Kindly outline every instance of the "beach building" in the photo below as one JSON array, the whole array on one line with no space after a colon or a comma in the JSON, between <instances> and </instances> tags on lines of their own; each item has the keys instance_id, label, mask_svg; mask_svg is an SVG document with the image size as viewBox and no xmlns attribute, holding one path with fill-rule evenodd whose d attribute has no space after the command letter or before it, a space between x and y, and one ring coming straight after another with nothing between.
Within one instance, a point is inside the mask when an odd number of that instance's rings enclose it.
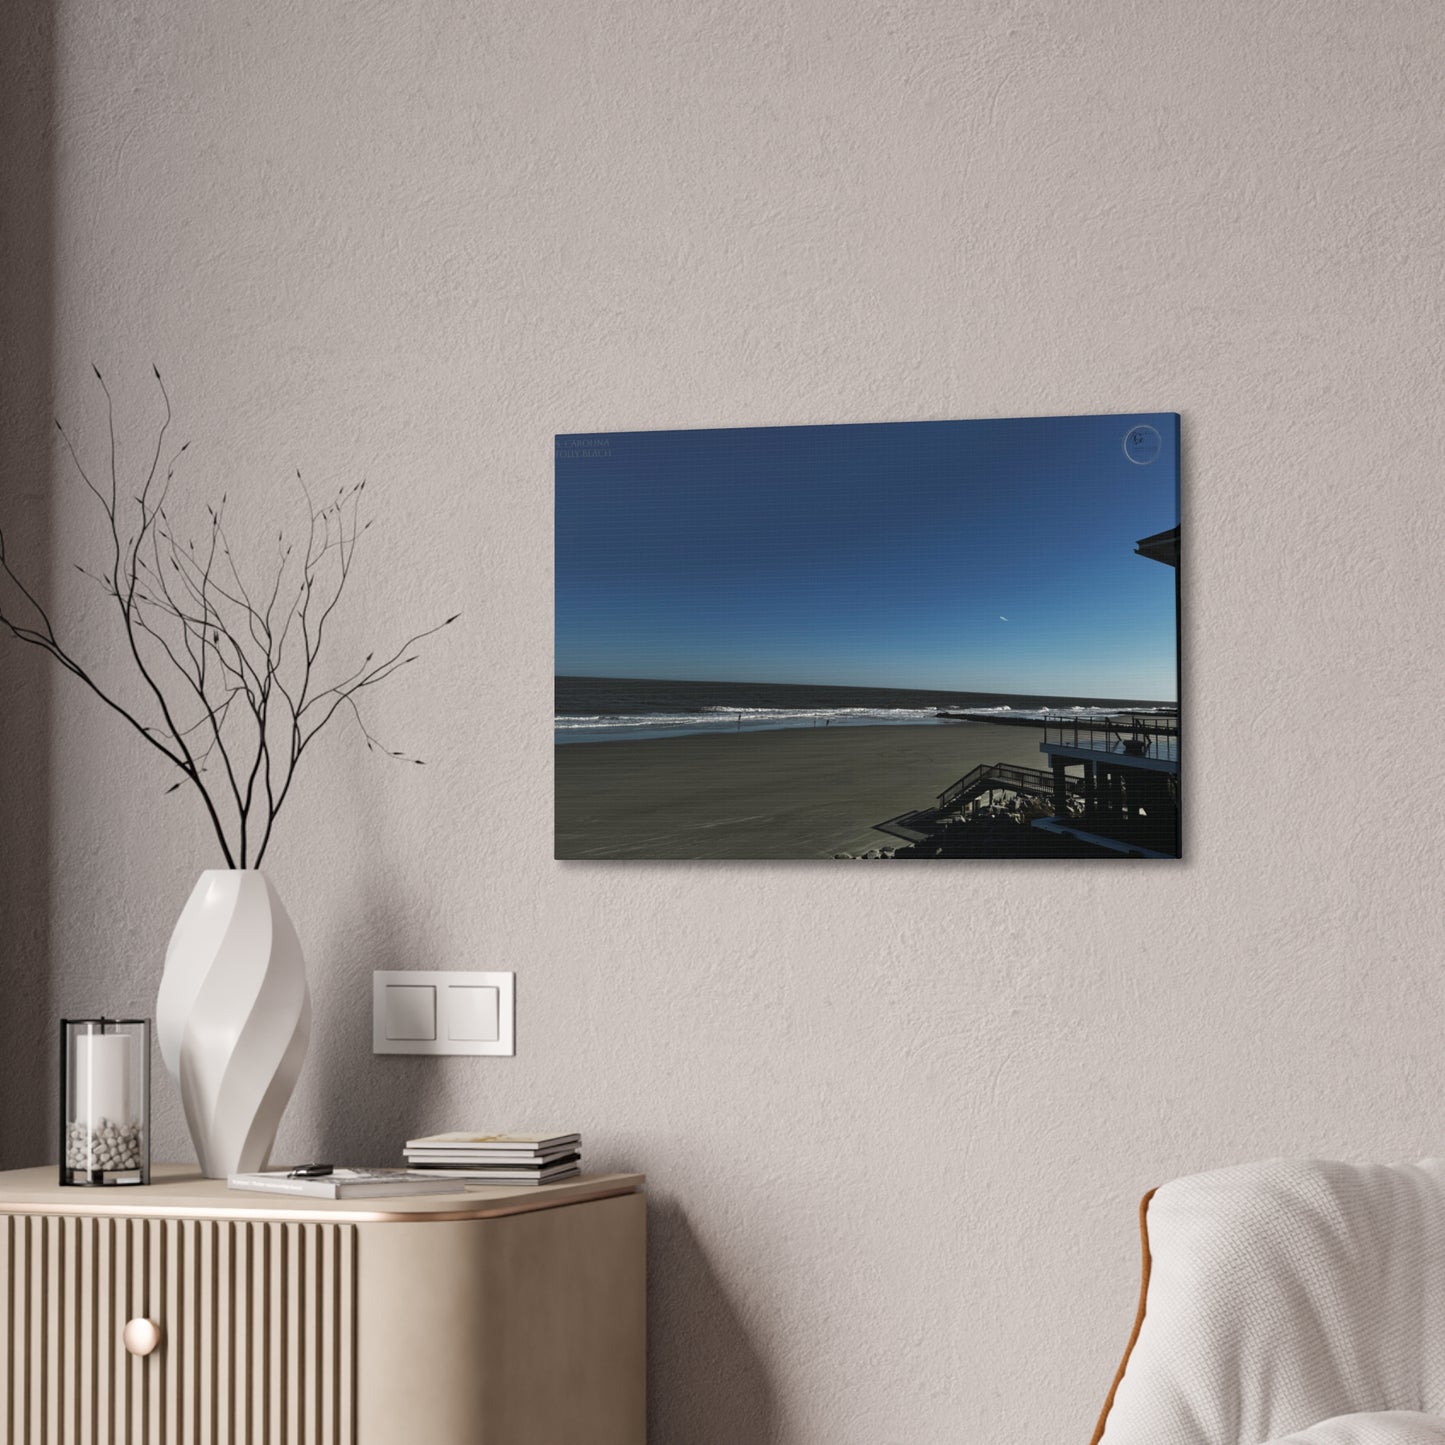
<instances>
[{"instance_id":1,"label":"beach building","mask_svg":"<svg viewBox=\"0 0 1445 1445\"><path fill-rule=\"evenodd\" d=\"M1180 823L1180 720L1177 712L1124 713L1081 721L1069 718L1047 719L1040 751L1046 755L1052 777L1053 816L1034 820L1032 827L1123 854L1161 859L1181 856ZM1178 596L1179 526L1137 541L1136 555L1175 568Z\"/></svg>"},{"instance_id":2,"label":"beach building","mask_svg":"<svg viewBox=\"0 0 1445 1445\"><path fill-rule=\"evenodd\" d=\"M1175 527L1139 540L1134 547L1137 555L1171 566L1178 570L1180 527Z\"/></svg>"},{"instance_id":3,"label":"beach building","mask_svg":"<svg viewBox=\"0 0 1445 1445\"><path fill-rule=\"evenodd\" d=\"M893 857L1003 856L1095 857L1108 855L1161 858L1180 857L1180 716L1177 709L1153 708L1082 717L1074 715L990 719L1000 725L1042 727L1045 769L1004 762L979 764L939 794L933 804L901 814L873 826L906 844ZM1135 555L1174 568L1177 620L1180 531L1178 526L1136 541ZM1012 822L1018 834L992 829L986 838L978 823ZM971 721L977 716L966 711L938 713L941 718ZM1048 844L1039 834L1054 835Z\"/></svg>"}]
</instances>

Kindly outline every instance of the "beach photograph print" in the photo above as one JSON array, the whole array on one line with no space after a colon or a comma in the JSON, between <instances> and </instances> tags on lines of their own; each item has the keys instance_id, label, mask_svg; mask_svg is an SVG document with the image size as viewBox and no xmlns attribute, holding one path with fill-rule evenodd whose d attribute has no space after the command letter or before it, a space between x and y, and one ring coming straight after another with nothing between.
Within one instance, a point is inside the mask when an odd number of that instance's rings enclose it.
<instances>
[{"instance_id":1,"label":"beach photograph print","mask_svg":"<svg viewBox=\"0 0 1445 1445\"><path fill-rule=\"evenodd\" d=\"M562 435L556 439L555 854L559 860L1176 858L1180 857L1179 417L1152 414Z\"/></svg>"}]
</instances>

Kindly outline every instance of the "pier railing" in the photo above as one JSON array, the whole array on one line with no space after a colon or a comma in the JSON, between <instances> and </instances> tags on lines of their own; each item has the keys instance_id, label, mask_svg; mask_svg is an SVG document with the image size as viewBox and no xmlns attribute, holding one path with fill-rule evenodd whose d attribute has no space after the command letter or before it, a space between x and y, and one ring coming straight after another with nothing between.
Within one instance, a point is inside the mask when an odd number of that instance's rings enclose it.
<instances>
[{"instance_id":1,"label":"pier railing","mask_svg":"<svg viewBox=\"0 0 1445 1445\"><path fill-rule=\"evenodd\" d=\"M938 795L938 808L945 810L991 788L1046 796L1051 794L1053 786L1052 774L1048 771L1004 763L980 764ZM1077 781L1069 778L1068 782L1072 787Z\"/></svg>"},{"instance_id":2,"label":"pier railing","mask_svg":"<svg viewBox=\"0 0 1445 1445\"><path fill-rule=\"evenodd\" d=\"M1046 718L1044 722L1044 742L1123 757L1137 757L1178 762L1179 754L1180 721L1178 714L1125 712L1104 717L1081 718L1067 715Z\"/></svg>"}]
</instances>

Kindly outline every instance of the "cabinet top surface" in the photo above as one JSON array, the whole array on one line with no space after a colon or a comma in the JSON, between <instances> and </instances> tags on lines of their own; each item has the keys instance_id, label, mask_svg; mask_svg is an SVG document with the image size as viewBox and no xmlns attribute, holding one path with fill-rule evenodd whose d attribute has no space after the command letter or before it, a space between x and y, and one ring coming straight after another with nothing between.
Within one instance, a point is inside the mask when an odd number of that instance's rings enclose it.
<instances>
[{"instance_id":1,"label":"cabinet top surface","mask_svg":"<svg viewBox=\"0 0 1445 1445\"><path fill-rule=\"evenodd\" d=\"M573 1204L638 1191L646 1180L639 1174L582 1175L551 1185L486 1186L445 1194L340 1200L275 1195L229 1189L224 1181L206 1179L191 1165L153 1165L151 1184L96 1187L58 1185L56 1166L0 1172L0 1214L104 1215L110 1217L174 1217L227 1219L275 1219L309 1221L418 1223L490 1218Z\"/></svg>"}]
</instances>

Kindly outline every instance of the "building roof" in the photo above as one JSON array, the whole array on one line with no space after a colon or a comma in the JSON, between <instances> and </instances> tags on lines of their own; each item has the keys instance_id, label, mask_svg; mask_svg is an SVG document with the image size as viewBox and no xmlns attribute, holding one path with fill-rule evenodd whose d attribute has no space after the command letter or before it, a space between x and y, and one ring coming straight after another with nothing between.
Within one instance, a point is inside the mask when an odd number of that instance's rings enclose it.
<instances>
[{"instance_id":1,"label":"building roof","mask_svg":"<svg viewBox=\"0 0 1445 1445\"><path fill-rule=\"evenodd\" d=\"M1136 554L1177 568L1179 559L1179 543L1180 529L1177 525L1172 528L1137 541L1135 549Z\"/></svg>"}]
</instances>

